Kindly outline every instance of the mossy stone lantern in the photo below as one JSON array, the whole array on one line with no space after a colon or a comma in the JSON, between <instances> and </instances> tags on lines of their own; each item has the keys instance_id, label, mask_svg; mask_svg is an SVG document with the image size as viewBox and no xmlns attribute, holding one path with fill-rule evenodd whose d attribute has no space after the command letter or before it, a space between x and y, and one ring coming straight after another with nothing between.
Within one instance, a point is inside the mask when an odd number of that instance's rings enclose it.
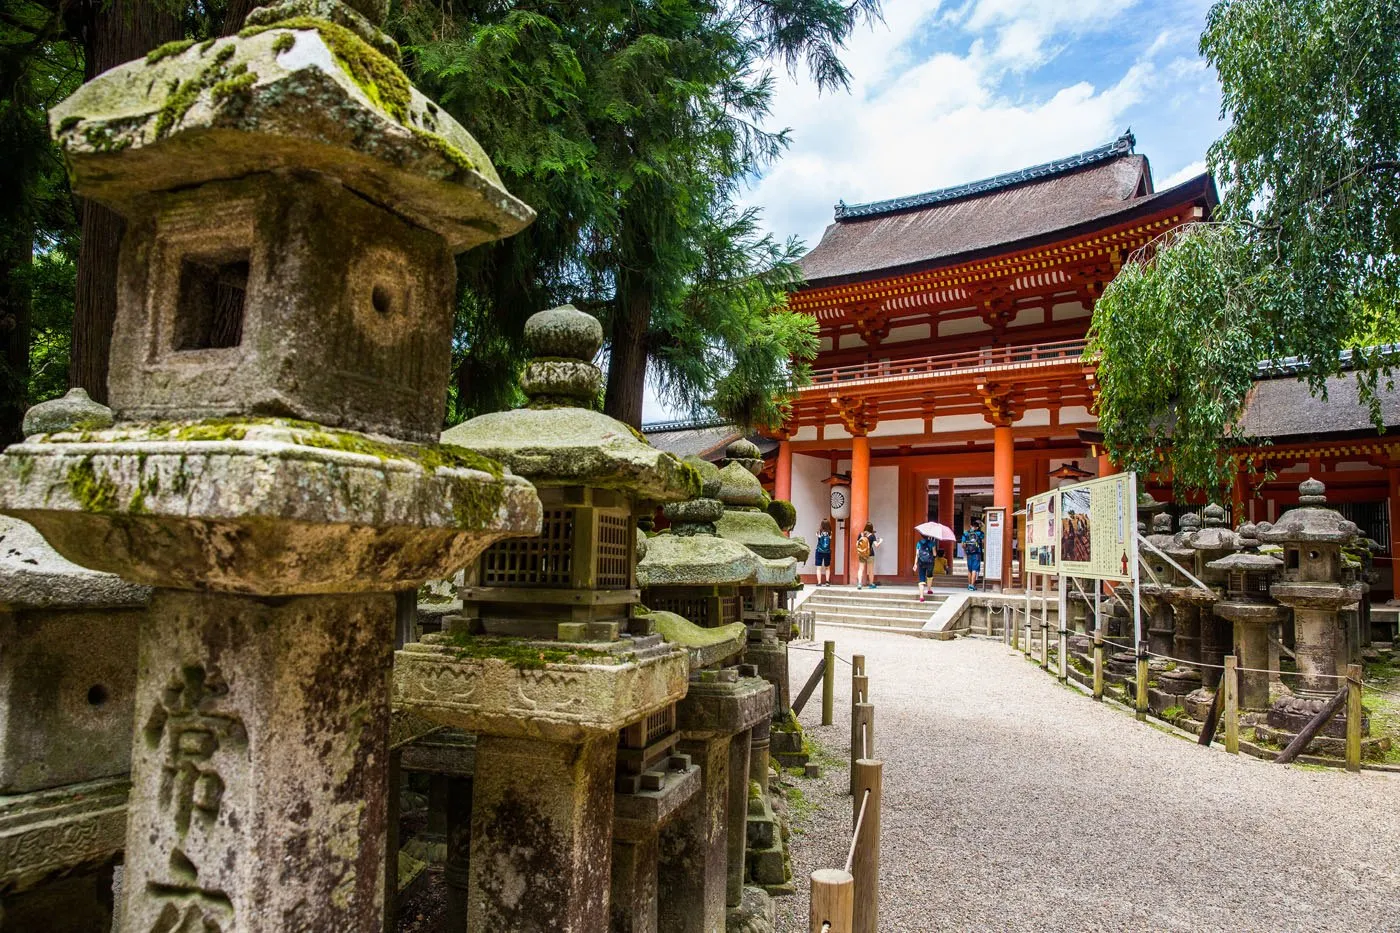
<instances>
[{"instance_id":1,"label":"mossy stone lantern","mask_svg":"<svg viewBox=\"0 0 1400 933\"><path fill-rule=\"evenodd\" d=\"M497 460L534 483L544 509L540 534L487 549L466 571L460 588L462 618L446 620L443 632L404 647L395 661L395 698L403 709L479 735L473 788L469 930L600 930L608 927L611 868L616 793L646 792L674 801L669 788L695 787L688 758L672 754L678 738L675 703L685 695L689 671L688 652L665 641L638 608L636 519L658 502L684 501L701 492L698 474L672 455L655 449L629 427L592 409L602 377L592 360L604 337L596 319L568 306L534 314L525 324L525 340L532 355L521 380L528 407L476 417L443 433L443 441ZM624 888L647 883L646 858L628 870Z\"/></svg>"},{"instance_id":2,"label":"mossy stone lantern","mask_svg":"<svg viewBox=\"0 0 1400 933\"><path fill-rule=\"evenodd\" d=\"M1345 639L1339 615L1340 610L1356 606L1362 595L1360 583L1343 584L1342 548L1357 535L1357 526L1333 509L1326 508L1325 485L1310 478L1299 485L1299 506L1282 514L1271 527L1258 533L1263 542L1281 546L1283 563L1278 580L1269 587L1274 599L1293 610L1294 640L1298 677L1292 696L1275 701L1268 715L1268 724L1286 734L1294 734L1339 690L1346 663ZM1345 711L1341 712L1324 728L1324 735L1344 737Z\"/></svg>"},{"instance_id":3,"label":"mossy stone lantern","mask_svg":"<svg viewBox=\"0 0 1400 933\"><path fill-rule=\"evenodd\" d=\"M1173 543L1172 516L1164 511L1157 511L1151 518L1151 533L1143 538L1156 549L1140 544L1140 559L1146 572L1140 587L1140 596L1146 601L1149 612L1148 627L1149 650L1152 654L1167 657L1172 656L1175 621L1173 610L1165 595L1173 581L1174 570L1162 554ZM1152 664L1160 666L1165 663L1154 658Z\"/></svg>"},{"instance_id":4,"label":"mossy stone lantern","mask_svg":"<svg viewBox=\"0 0 1400 933\"><path fill-rule=\"evenodd\" d=\"M1239 702L1242 709L1265 710L1270 702L1269 688L1271 660L1270 635L1272 628L1288 616L1287 609L1271 600L1269 589L1273 578L1283 562L1276 558L1258 552L1261 526L1246 522L1238 528L1237 537L1241 550L1209 563L1207 569L1226 573L1224 598L1213 606L1215 614L1233 624L1234 653L1241 669Z\"/></svg>"},{"instance_id":5,"label":"mossy stone lantern","mask_svg":"<svg viewBox=\"0 0 1400 933\"><path fill-rule=\"evenodd\" d=\"M1210 588L1194 594L1200 609L1200 653L1202 688L1188 697L1187 708L1198 719L1203 721L1223 673L1224 657L1231 651L1234 625L1214 613L1213 608L1223 594L1227 575L1225 571L1212 569L1207 565L1234 552L1237 548L1235 533L1226 526L1224 508L1212 502L1202 510L1202 528L1190 534L1187 542L1192 551L1194 575Z\"/></svg>"},{"instance_id":6,"label":"mossy stone lantern","mask_svg":"<svg viewBox=\"0 0 1400 933\"><path fill-rule=\"evenodd\" d=\"M397 593L450 574L498 539L539 529L540 505L533 488L485 457L437 444L449 374L456 253L523 229L534 213L504 189L484 153L463 128L411 87L378 23L384 4L298 0L254 11L239 36L169 44L95 77L50 112L75 193L114 209L126 222L118 262L109 390L116 423L77 423L29 437L0 454L0 508L31 524L69 561L156 587L140 633L121 928L125 930L379 931L384 922L391 672Z\"/></svg>"},{"instance_id":7,"label":"mossy stone lantern","mask_svg":"<svg viewBox=\"0 0 1400 933\"><path fill-rule=\"evenodd\" d=\"M1168 705L1184 705L1184 698L1200 687L1203 679L1198 665L1201 659L1201 609L1217 600L1217 594L1211 589L1197 586L1183 573L1174 566L1170 566L1170 583L1161 590L1161 597L1171 606L1174 616L1172 656L1180 660L1175 665L1158 676L1159 690L1181 701L1169 700ZM1188 512L1179 519L1179 531L1162 549L1179 566L1195 572L1195 551L1190 542L1201 527L1199 516Z\"/></svg>"}]
</instances>

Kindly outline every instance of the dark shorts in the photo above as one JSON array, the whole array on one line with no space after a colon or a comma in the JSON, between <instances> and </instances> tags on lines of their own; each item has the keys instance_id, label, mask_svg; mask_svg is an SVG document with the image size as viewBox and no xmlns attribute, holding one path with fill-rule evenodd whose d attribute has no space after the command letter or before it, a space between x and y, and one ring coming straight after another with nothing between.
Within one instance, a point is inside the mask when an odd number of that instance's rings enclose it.
<instances>
[{"instance_id":1,"label":"dark shorts","mask_svg":"<svg viewBox=\"0 0 1400 933\"><path fill-rule=\"evenodd\" d=\"M934 571L934 564L932 560L927 562L919 562L917 565L918 582L925 584L929 583Z\"/></svg>"},{"instance_id":2,"label":"dark shorts","mask_svg":"<svg viewBox=\"0 0 1400 933\"><path fill-rule=\"evenodd\" d=\"M967 568L970 573L980 572L982 568L982 555L972 555L966 557Z\"/></svg>"},{"instance_id":3,"label":"dark shorts","mask_svg":"<svg viewBox=\"0 0 1400 933\"><path fill-rule=\"evenodd\" d=\"M815 552L814 557L815 565L818 567L829 567L831 564L831 552Z\"/></svg>"}]
</instances>

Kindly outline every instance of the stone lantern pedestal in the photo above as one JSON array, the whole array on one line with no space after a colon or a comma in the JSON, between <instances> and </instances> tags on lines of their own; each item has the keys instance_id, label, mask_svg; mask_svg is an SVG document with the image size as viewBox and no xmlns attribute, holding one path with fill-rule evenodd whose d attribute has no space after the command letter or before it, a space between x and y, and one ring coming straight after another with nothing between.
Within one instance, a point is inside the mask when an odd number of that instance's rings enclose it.
<instances>
[{"instance_id":1,"label":"stone lantern pedestal","mask_svg":"<svg viewBox=\"0 0 1400 933\"><path fill-rule=\"evenodd\" d=\"M1234 651L1239 668L1239 706L1245 710L1264 710L1270 703L1271 669L1275 674L1279 668L1271 663L1270 636L1271 628L1287 617L1287 609L1272 602L1269 597L1269 586L1272 576L1284 563L1276 558L1258 553L1257 525L1246 523L1240 526L1238 537L1243 550L1207 564L1209 569L1227 574L1225 597L1214 606L1215 615L1234 623Z\"/></svg>"},{"instance_id":2,"label":"stone lantern pedestal","mask_svg":"<svg viewBox=\"0 0 1400 933\"><path fill-rule=\"evenodd\" d=\"M136 636L151 590L71 564L52 550L31 526L0 515L0 736L0 931L53 930L62 933L105 933L112 927L112 870L124 842L136 673Z\"/></svg>"},{"instance_id":3,"label":"stone lantern pedestal","mask_svg":"<svg viewBox=\"0 0 1400 933\"><path fill-rule=\"evenodd\" d=\"M533 488L485 457L436 444L449 372L455 253L522 228L533 213L503 189L483 152L463 129L410 87L377 25L333 0L320 0L309 17L259 9L239 37L170 45L95 78L51 112L76 193L110 206L124 217L109 390L116 424L36 434L0 455L0 509L32 523L66 559L157 588L139 638L122 930L381 931L384 920L390 718L389 691L397 592L449 574L501 538L538 530L541 506Z\"/></svg>"}]
</instances>

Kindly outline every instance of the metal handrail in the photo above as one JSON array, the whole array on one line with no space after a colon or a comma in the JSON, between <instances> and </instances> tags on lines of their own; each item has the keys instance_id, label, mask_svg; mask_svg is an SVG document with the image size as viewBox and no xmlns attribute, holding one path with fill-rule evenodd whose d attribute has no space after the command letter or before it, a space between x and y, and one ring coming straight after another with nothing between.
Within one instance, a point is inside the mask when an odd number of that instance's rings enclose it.
<instances>
[{"instance_id":1,"label":"metal handrail","mask_svg":"<svg viewBox=\"0 0 1400 933\"><path fill-rule=\"evenodd\" d=\"M1063 362L1083 356L1087 343L1085 338L1044 343L987 347L975 350L898 360L878 361L813 370L810 385L815 386L864 379L949 374L963 371L1052 362Z\"/></svg>"}]
</instances>

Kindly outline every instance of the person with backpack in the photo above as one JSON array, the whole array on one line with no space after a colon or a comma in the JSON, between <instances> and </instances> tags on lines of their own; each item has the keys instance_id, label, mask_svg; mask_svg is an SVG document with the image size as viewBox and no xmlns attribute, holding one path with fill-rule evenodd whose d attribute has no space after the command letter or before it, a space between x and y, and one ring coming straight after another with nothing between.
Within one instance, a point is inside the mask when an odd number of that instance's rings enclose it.
<instances>
[{"instance_id":1,"label":"person with backpack","mask_svg":"<svg viewBox=\"0 0 1400 933\"><path fill-rule=\"evenodd\" d=\"M821 522L816 539L814 551L814 560L816 568L817 586L830 586L832 555L832 536L830 519L824 518Z\"/></svg>"},{"instance_id":2,"label":"person with backpack","mask_svg":"<svg viewBox=\"0 0 1400 933\"><path fill-rule=\"evenodd\" d=\"M877 586L874 578L875 574L875 551L882 544L882 540L876 533L872 524L868 521L856 541L857 571L857 589L863 588L868 575L869 585L872 589Z\"/></svg>"},{"instance_id":3,"label":"person with backpack","mask_svg":"<svg viewBox=\"0 0 1400 933\"><path fill-rule=\"evenodd\" d=\"M968 590L975 590L979 573L981 573L985 541L981 520L974 518L971 522L971 527L963 532L960 543L966 560L968 573Z\"/></svg>"},{"instance_id":4,"label":"person with backpack","mask_svg":"<svg viewBox=\"0 0 1400 933\"><path fill-rule=\"evenodd\" d=\"M935 570L935 562L938 555L935 539L921 534L916 544L914 569L917 575L919 592L918 601L925 602L926 590L931 590L933 585L933 577Z\"/></svg>"}]
</instances>

